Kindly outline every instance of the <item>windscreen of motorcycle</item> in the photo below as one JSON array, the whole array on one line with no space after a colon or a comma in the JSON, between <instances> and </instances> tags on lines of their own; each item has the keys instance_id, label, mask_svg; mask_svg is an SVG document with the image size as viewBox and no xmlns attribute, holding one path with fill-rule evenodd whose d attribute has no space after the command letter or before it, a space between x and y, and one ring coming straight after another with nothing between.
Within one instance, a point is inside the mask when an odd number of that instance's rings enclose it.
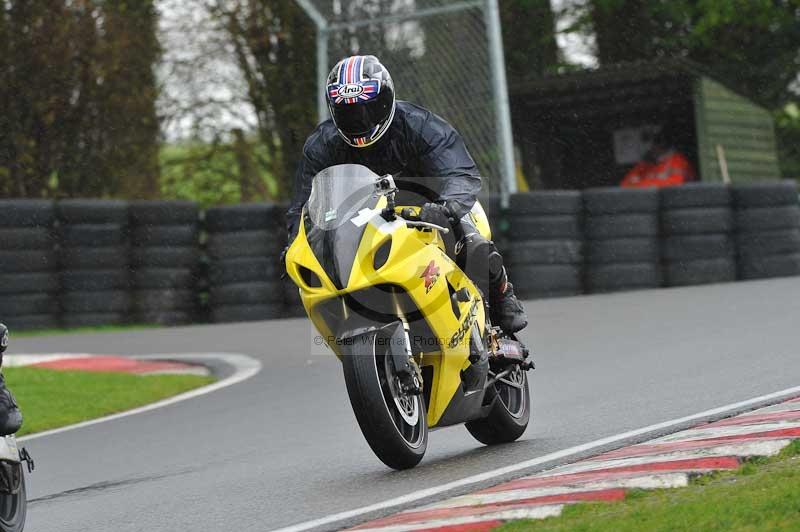
<instances>
[{"instance_id":1,"label":"windscreen of motorcycle","mask_svg":"<svg viewBox=\"0 0 800 532\"><path fill-rule=\"evenodd\" d=\"M377 202L374 192L374 186L378 176L366 167L359 165L346 164L333 166L323 170L314 177L308 204L308 214L313 225L323 230L335 229L358 215L359 211L366 208L374 208Z\"/></svg>"},{"instance_id":2,"label":"windscreen of motorcycle","mask_svg":"<svg viewBox=\"0 0 800 532\"><path fill-rule=\"evenodd\" d=\"M325 169L314 177L306 212L306 234L307 240L314 254L333 283L340 289L345 287L350 275L367 220L362 211L376 208L379 199L374 193L374 185L378 176L367 168L360 165L339 165Z\"/></svg>"}]
</instances>

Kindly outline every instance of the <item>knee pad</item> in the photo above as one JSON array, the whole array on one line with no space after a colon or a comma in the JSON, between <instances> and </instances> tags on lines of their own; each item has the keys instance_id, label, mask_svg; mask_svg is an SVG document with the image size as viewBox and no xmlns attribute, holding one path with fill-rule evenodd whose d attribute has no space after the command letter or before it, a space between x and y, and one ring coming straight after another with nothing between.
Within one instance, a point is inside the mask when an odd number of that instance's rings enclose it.
<instances>
[{"instance_id":1,"label":"knee pad","mask_svg":"<svg viewBox=\"0 0 800 532\"><path fill-rule=\"evenodd\" d=\"M457 257L457 263L478 285L485 285L496 280L503 275L503 260L494 243L477 233L473 233L464 237L462 246Z\"/></svg>"}]
</instances>

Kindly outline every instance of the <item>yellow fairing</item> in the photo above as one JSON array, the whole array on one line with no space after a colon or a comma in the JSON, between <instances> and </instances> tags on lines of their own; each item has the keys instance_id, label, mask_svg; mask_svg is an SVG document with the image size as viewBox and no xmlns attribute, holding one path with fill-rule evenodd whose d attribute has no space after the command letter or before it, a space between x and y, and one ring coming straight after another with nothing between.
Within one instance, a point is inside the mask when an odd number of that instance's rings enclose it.
<instances>
[{"instance_id":1,"label":"yellow fairing","mask_svg":"<svg viewBox=\"0 0 800 532\"><path fill-rule=\"evenodd\" d=\"M313 253L306 239L304 223L300 223L300 231L287 253L287 272L300 289L302 301L309 316L324 339L333 336L328 326L315 309L321 302L377 285L391 284L402 288L422 314L441 350L437 352L414 353L421 367L432 366L434 377L423 385L431 391L427 417L429 427L435 426L461 385L460 371L469 366L469 341L471 329L476 323L482 336L485 326L484 305L475 286L443 251L443 245L437 231L422 231L407 227L402 220L387 222L377 214L386 204L382 197L375 211L376 215L366 225L347 284L341 291L329 278ZM377 270L373 269L374 253L391 238L391 248L387 261ZM455 292L465 287L470 295L469 301L457 302L459 317L454 313L448 282ZM321 287L311 287L302 280L299 270L302 265L321 279ZM489 235L488 220L478 204L473 219L481 232ZM432 262L434 269L439 267L438 276L426 286L426 277L423 273ZM330 344L331 349L340 357L336 344Z\"/></svg>"}]
</instances>

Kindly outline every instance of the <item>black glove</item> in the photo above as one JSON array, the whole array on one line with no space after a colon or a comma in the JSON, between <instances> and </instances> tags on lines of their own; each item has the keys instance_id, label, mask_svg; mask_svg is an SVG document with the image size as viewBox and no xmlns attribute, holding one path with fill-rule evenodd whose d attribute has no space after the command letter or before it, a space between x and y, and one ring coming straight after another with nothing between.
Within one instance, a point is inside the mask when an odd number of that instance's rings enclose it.
<instances>
[{"instance_id":1,"label":"black glove","mask_svg":"<svg viewBox=\"0 0 800 532\"><path fill-rule=\"evenodd\" d=\"M451 219L452 217L450 210L444 205L433 203L425 203L420 212L420 220L424 222L433 224L447 228L450 228L452 223Z\"/></svg>"}]
</instances>

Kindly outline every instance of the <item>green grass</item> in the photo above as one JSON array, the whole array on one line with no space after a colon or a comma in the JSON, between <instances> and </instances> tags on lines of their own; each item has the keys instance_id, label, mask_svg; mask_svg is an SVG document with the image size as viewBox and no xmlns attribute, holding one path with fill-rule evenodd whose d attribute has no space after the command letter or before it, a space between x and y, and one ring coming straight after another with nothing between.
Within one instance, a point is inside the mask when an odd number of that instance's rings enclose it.
<instances>
[{"instance_id":1,"label":"green grass","mask_svg":"<svg viewBox=\"0 0 800 532\"><path fill-rule=\"evenodd\" d=\"M159 325L149 324L136 324L134 325L118 325L90 326L67 329L45 329L22 331L11 330L9 334L14 338L21 338L71 334L100 333L134 331L163 327Z\"/></svg>"},{"instance_id":2,"label":"green grass","mask_svg":"<svg viewBox=\"0 0 800 532\"><path fill-rule=\"evenodd\" d=\"M800 531L800 441L795 441L777 457L769 459L759 458L747 462L735 472L718 473L697 479L685 488L669 490L633 490L623 502L582 504L565 507L562 516L539 521L517 521L497 528L502 532L539 531L599 532L704 531L748 532L765 531Z\"/></svg>"},{"instance_id":3,"label":"green grass","mask_svg":"<svg viewBox=\"0 0 800 532\"><path fill-rule=\"evenodd\" d=\"M69 371L57 371L40 368L23 367L19 368L3 368L7 384L15 396L23 413L24 423L18 436L55 428L127 410L163 399L213 382L214 378L194 375L138 375L119 373L104 373Z\"/></svg>"}]
</instances>

